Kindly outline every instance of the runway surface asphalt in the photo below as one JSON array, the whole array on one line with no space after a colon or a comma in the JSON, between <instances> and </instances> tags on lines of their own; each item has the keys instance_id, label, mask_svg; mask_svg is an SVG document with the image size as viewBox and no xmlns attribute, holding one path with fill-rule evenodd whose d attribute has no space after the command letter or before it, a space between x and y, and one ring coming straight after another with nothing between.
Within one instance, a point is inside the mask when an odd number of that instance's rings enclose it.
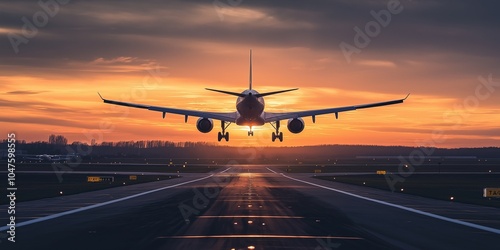
<instances>
[{"instance_id":1,"label":"runway surface asphalt","mask_svg":"<svg viewBox=\"0 0 500 250\"><path fill-rule=\"evenodd\" d=\"M6 226L1 227L0 249L229 249L500 249L500 209L428 199L399 193L393 193L375 189L332 182L311 178L311 174L286 174L272 168L242 165L203 174L185 174L180 178L103 190L68 196L18 203L16 207L16 243L8 242L5 236ZM0 208L0 218L4 226L7 221L7 206L3 204Z\"/></svg>"}]
</instances>

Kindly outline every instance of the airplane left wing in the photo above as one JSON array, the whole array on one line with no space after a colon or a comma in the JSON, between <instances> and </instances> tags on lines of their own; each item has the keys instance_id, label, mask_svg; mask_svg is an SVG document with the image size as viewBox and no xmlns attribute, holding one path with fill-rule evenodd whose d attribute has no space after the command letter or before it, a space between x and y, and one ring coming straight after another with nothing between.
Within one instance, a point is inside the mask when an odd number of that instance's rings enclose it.
<instances>
[{"instance_id":1,"label":"airplane left wing","mask_svg":"<svg viewBox=\"0 0 500 250\"><path fill-rule=\"evenodd\" d=\"M274 113L266 112L264 118L266 123L271 122L275 122L280 120L284 120L294 118L313 116L319 115L330 114L335 113L336 117L338 117L338 113L342 112L355 110L360 109L376 107L397 104L402 103L408 98L409 94L405 98L396 100L366 104L350 106L332 108L313 110L292 112L282 113Z\"/></svg>"},{"instance_id":2,"label":"airplane left wing","mask_svg":"<svg viewBox=\"0 0 500 250\"><path fill-rule=\"evenodd\" d=\"M155 106L140 104L131 103L118 101L106 99L104 98L98 93L100 97L104 103L122 106L145 109L148 110L162 112L164 116L167 113L178 114L180 115L191 116L207 118L229 122L235 122L236 118L236 112L223 113L215 112L208 112L193 110L181 109Z\"/></svg>"}]
</instances>

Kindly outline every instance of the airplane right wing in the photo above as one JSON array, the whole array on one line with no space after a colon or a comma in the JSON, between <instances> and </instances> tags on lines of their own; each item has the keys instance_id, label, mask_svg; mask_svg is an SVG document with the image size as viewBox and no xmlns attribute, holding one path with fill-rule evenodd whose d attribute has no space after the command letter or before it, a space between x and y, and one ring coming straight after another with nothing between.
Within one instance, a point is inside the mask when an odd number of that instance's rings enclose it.
<instances>
[{"instance_id":1,"label":"airplane right wing","mask_svg":"<svg viewBox=\"0 0 500 250\"><path fill-rule=\"evenodd\" d=\"M171 108L167 107L163 107L131 103L118 101L106 99L104 98L98 93L100 97L104 103L116 105L129 107L138 108L161 112L165 115L166 113L170 113L182 115L188 116L192 116L205 118L209 118L226 122L231 122L231 123L235 122L236 118L236 112L223 113L215 112L209 112L192 110Z\"/></svg>"},{"instance_id":2,"label":"airplane right wing","mask_svg":"<svg viewBox=\"0 0 500 250\"><path fill-rule=\"evenodd\" d=\"M376 107L396 104L405 102L403 101L408 98L409 94L405 98L396 100L366 104L350 106L332 108L313 110L292 112L280 113L274 113L266 112L264 118L266 123L271 122L275 122L280 120L284 120L288 119L312 116L335 113L338 118L338 113L342 112L355 110L360 109Z\"/></svg>"}]
</instances>

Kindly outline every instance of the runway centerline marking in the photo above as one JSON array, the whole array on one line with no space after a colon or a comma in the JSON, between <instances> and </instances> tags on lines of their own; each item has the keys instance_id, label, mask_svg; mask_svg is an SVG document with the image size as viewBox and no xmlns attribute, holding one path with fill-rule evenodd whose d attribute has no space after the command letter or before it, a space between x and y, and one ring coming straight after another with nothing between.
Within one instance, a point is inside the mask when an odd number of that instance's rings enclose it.
<instances>
[{"instance_id":1,"label":"runway centerline marking","mask_svg":"<svg viewBox=\"0 0 500 250\"><path fill-rule=\"evenodd\" d=\"M314 186L333 191L354 197L361 199L392 207L404 210L422 215L441 220L461 225L481 230L497 234L500 234L500 229L493 228L476 224L463 221L442 216L411 208L383 201L374 199L351 193L333 188L324 186L314 183L294 178L281 173L282 176L289 179L308 184ZM267 169L273 172L273 170Z\"/></svg>"},{"instance_id":2,"label":"runway centerline marking","mask_svg":"<svg viewBox=\"0 0 500 250\"><path fill-rule=\"evenodd\" d=\"M67 211L50 215L27 221L16 223L16 228L28 225L45 221L61 217L63 216L80 212L96 208L123 201L142 196L156 192L176 187L195 182L210 178L214 176L212 173L211 175L197 179L176 184L140 193L101 203L99 203ZM9 226L0 227L0 231L8 230ZM223 173L229 170L229 168L221 172L215 174Z\"/></svg>"}]
</instances>

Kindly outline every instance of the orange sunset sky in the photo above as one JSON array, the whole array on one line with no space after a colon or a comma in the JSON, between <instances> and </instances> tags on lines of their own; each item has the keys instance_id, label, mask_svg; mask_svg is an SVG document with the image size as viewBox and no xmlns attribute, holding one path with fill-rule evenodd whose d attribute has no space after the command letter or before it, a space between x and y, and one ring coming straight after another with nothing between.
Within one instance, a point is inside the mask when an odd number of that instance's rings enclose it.
<instances>
[{"instance_id":1,"label":"orange sunset sky","mask_svg":"<svg viewBox=\"0 0 500 250\"><path fill-rule=\"evenodd\" d=\"M255 137L247 137L246 127L230 126L231 141L219 144L234 146L262 145L269 146L290 146L328 144L353 144L458 147L500 146L500 49L499 17L496 13L498 3L471 1L401 1L385 26L380 25L368 43L347 59L341 48L342 43L355 46L356 27L364 31L367 25L377 21L372 13L388 13L388 1L101 1L85 0L59 5L48 14L36 1L9 1L0 3L0 65L0 135L6 138L9 131L17 132L17 138L29 141L46 140L50 134L62 134L72 141L84 141L155 140L217 142L218 121L211 133L201 134L195 127L196 117L190 117L186 125L183 116L170 114L163 120L159 112L106 105L100 99L97 92L110 99L170 107L221 112L235 111L235 97L206 91L205 87L240 92L248 88L248 52L253 49L253 88L260 92L299 87L298 91L265 97L267 111L297 111L376 102L402 98L411 93L405 104L341 113L337 121L333 115L318 116L315 124L306 116L306 129L301 134L292 134L283 126L284 142L271 142L272 126L255 127ZM36 25L36 34L22 29ZM39 11L46 13L47 22L40 17Z\"/></svg>"}]
</instances>

